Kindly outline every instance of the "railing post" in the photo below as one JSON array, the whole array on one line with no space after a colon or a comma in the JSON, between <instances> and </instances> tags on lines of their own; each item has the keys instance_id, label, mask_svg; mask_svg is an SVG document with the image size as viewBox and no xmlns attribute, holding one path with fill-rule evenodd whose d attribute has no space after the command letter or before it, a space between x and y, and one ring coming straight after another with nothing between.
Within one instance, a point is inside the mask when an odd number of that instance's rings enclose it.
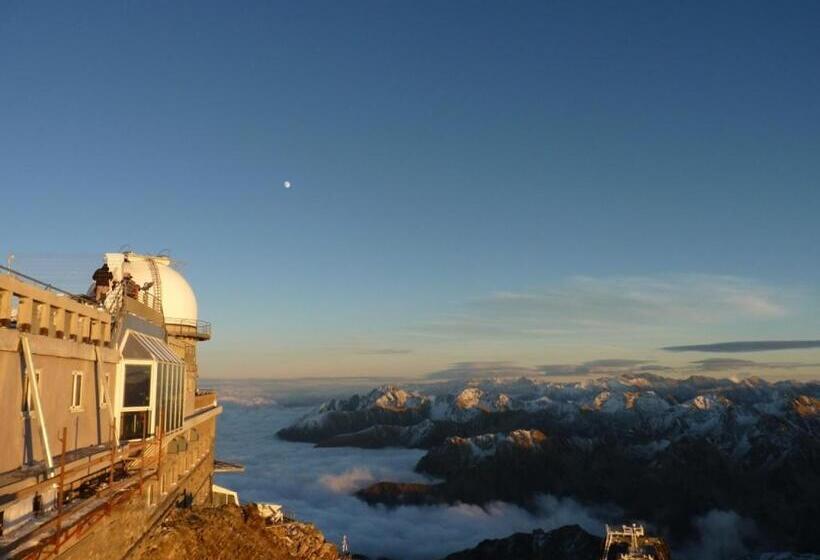
<instances>
[{"instance_id":1,"label":"railing post","mask_svg":"<svg viewBox=\"0 0 820 560\"><path fill-rule=\"evenodd\" d=\"M97 318L91 318L91 325L90 338L92 343L97 344L101 342L102 338L102 328L101 321Z\"/></svg>"},{"instance_id":2,"label":"railing post","mask_svg":"<svg viewBox=\"0 0 820 560\"><path fill-rule=\"evenodd\" d=\"M6 326L11 323L12 301L13 292L2 288L0 288L0 326Z\"/></svg>"},{"instance_id":3,"label":"railing post","mask_svg":"<svg viewBox=\"0 0 820 560\"><path fill-rule=\"evenodd\" d=\"M67 427L63 427L62 436L60 439L62 448L61 452L60 469L58 488L58 496L55 541L55 555L59 555L61 540L62 513L64 497L65 464L66 456Z\"/></svg>"},{"instance_id":4,"label":"railing post","mask_svg":"<svg viewBox=\"0 0 820 560\"><path fill-rule=\"evenodd\" d=\"M66 310L66 326L67 334L66 338L70 340L79 340L79 318L76 312Z\"/></svg>"},{"instance_id":5,"label":"railing post","mask_svg":"<svg viewBox=\"0 0 820 560\"><path fill-rule=\"evenodd\" d=\"M40 305L40 334L51 337L54 337L54 324L52 314L52 306L46 302Z\"/></svg>"},{"instance_id":6,"label":"railing post","mask_svg":"<svg viewBox=\"0 0 820 560\"><path fill-rule=\"evenodd\" d=\"M102 341L103 345L108 346L111 341L111 323L106 321L103 325L102 332Z\"/></svg>"},{"instance_id":7,"label":"railing post","mask_svg":"<svg viewBox=\"0 0 820 560\"><path fill-rule=\"evenodd\" d=\"M91 318L86 315L81 315L80 318L81 323L80 327L81 335L81 341L85 343L91 343Z\"/></svg>"},{"instance_id":8,"label":"railing post","mask_svg":"<svg viewBox=\"0 0 820 560\"><path fill-rule=\"evenodd\" d=\"M61 307L57 307L54 312L52 324L53 328L54 334L57 338L66 338L66 310Z\"/></svg>"},{"instance_id":9,"label":"railing post","mask_svg":"<svg viewBox=\"0 0 820 560\"><path fill-rule=\"evenodd\" d=\"M18 307L17 328L22 332L29 332L32 326L33 310L34 303L31 298L23 296L18 296Z\"/></svg>"},{"instance_id":10,"label":"railing post","mask_svg":"<svg viewBox=\"0 0 820 560\"><path fill-rule=\"evenodd\" d=\"M50 306L46 303L38 301L34 301L31 325L31 334L38 335L48 334L48 329L50 317Z\"/></svg>"}]
</instances>

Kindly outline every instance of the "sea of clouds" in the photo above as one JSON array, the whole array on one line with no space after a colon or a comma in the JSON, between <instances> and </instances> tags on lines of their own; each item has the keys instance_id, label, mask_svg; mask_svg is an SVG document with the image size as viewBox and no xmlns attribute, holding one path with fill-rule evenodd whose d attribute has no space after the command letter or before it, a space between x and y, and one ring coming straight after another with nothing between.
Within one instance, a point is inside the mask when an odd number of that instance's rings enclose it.
<instances>
[{"instance_id":1,"label":"sea of clouds","mask_svg":"<svg viewBox=\"0 0 820 560\"><path fill-rule=\"evenodd\" d=\"M437 559L455 551L476 546L482 539L506 537L516 532L528 532L539 528L547 531L567 524L578 524L590 533L604 535L604 524L621 522L621 513L616 506L584 506L572 499L543 495L539 499L540 512L534 514L509 503L498 502L482 507L464 504L450 506L385 508L369 506L350 494L376 481L430 482L429 478L414 472L413 468L425 451L396 448L375 450L348 448L316 448L311 444L282 441L275 436L277 430L289 425L311 409L310 401L326 398L334 393L333 386L307 389L300 384L283 386L269 381L212 383L220 393L224 412L218 421L217 457L241 463L247 468L244 474L218 474L216 483L238 491L242 502L268 502L282 504L290 515L318 526L329 540L338 544L347 534L353 551L370 557L415 560ZM686 560L711 560L734 558L745 550L743 542L753 529L749 522L730 512L710 512L696 522L701 537L678 552ZM337 386L338 396L345 396L362 389L358 381L355 387ZM282 406L281 402L299 402L300 406Z\"/></svg>"},{"instance_id":2,"label":"sea of clouds","mask_svg":"<svg viewBox=\"0 0 820 560\"><path fill-rule=\"evenodd\" d=\"M470 505L395 508L371 507L350 495L354 491L378 480L409 481L429 481L412 470L424 451L399 449L367 450L344 448L316 448L310 444L284 442L275 437L275 433L308 411L309 407L283 407L273 404L245 406L228 401L219 422L217 453L218 458L240 462L246 467L246 473L218 475L216 483L237 490L242 501L281 503L290 514L317 525L331 542L340 543L343 535L348 535L353 551L375 558L382 556L412 560L439 558L451 552L474 546L483 539L505 537L515 532L554 528L575 523L594 533L602 534L606 513L586 509L573 500L544 496L540 498L541 514L534 515L514 505L498 502L483 508Z\"/></svg>"}]
</instances>

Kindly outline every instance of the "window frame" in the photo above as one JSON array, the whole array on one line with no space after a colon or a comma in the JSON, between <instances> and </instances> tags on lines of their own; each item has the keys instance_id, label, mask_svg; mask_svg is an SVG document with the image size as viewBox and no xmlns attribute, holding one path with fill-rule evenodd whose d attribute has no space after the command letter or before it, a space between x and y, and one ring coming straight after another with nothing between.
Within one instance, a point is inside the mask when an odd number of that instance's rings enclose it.
<instances>
[{"instance_id":1,"label":"window frame","mask_svg":"<svg viewBox=\"0 0 820 560\"><path fill-rule=\"evenodd\" d=\"M117 421L117 429L122 430L122 418L124 413L141 412L145 412L147 425L146 430L146 437L154 435L155 431L153 427L156 413L155 408L156 380L157 372L156 361L147 359L125 359L119 364L117 376L119 380L119 388L116 392L116 397L117 407L116 411ZM139 366L149 366L150 370L149 401L148 405L138 406L125 406L124 401L124 391L126 379L126 371L127 367L132 365Z\"/></svg>"},{"instance_id":2,"label":"window frame","mask_svg":"<svg viewBox=\"0 0 820 560\"><path fill-rule=\"evenodd\" d=\"M84 411L83 404L83 382L84 372L79 370L74 370L72 373L72 381L71 402L69 408L70 412L80 412ZM79 385L77 384L79 379Z\"/></svg>"},{"instance_id":3,"label":"window frame","mask_svg":"<svg viewBox=\"0 0 820 560\"><path fill-rule=\"evenodd\" d=\"M110 373L105 373L101 376L99 389L100 395L100 403L99 407L102 409L110 406L109 396L105 388L110 388Z\"/></svg>"}]
</instances>

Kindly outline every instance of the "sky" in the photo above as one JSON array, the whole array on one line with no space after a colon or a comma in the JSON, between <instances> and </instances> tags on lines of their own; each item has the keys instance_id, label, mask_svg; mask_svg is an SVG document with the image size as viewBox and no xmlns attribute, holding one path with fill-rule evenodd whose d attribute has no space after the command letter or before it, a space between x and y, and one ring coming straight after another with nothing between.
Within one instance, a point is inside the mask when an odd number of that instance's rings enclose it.
<instances>
[{"instance_id":1,"label":"sky","mask_svg":"<svg viewBox=\"0 0 820 560\"><path fill-rule=\"evenodd\" d=\"M816 258L820 227L820 5L816 2L491 2L469 1L141 2L7 2L0 3L0 188L3 229L0 252L17 254L16 267L70 284L91 270L102 253L126 247L143 252L171 251L198 294L201 318L214 323L214 339L200 349L201 373L210 377L416 376L460 366L536 368L622 358L683 366L725 354L664 351L663 347L738 341L820 339L820 261ZM819 369L791 366L820 363L820 349L733 353L728 357L767 363L767 374L818 376Z\"/></svg>"}]
</instances>

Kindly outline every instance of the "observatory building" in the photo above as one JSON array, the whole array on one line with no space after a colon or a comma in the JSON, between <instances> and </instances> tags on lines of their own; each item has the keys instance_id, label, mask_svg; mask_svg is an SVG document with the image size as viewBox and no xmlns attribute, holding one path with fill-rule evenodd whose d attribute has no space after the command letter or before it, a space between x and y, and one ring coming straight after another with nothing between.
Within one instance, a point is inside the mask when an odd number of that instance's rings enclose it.
<instances>
[{"instance_id":1,"label":"observatory building","mask_svg":"<svg viewBox=\"0 0 820 560\"><path fill-rule=\"evenodd\" d=\"M224 502L226 493L213 485L216 417L222 412L214 393L198 389L197 345L211 338L211 325L199 319L196 294L168 257L125 253L105 254L107 286L94 297L67 293L10 269L0 270L0 558L121 558L176 506Z\"/></svg>"}]
</instances>

